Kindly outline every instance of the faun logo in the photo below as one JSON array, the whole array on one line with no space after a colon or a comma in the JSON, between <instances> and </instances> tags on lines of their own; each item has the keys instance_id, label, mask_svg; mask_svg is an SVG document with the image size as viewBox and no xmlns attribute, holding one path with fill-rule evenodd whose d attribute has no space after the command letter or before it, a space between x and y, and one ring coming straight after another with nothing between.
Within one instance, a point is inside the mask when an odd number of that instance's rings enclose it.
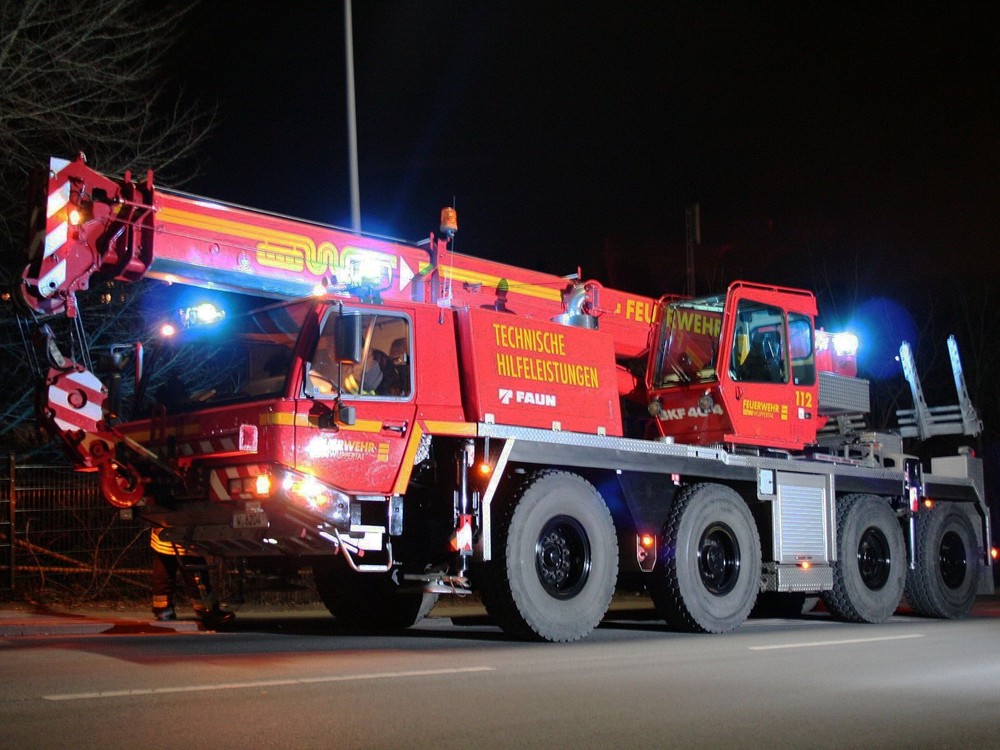
<instances>
[{"instance_id":1,"label":"faun logo","mask_svg":"<svg viewBox=\"0 0 1000 750\"><path fill-rule=\"evenodd\" d=\"M518 404L522 404L551 407L557 407L557 399L554 394L550 394L535 392L500 388L498 391L498 398L501 404L505 405L509 405L512 401Z\"/></svg>"}]
</instances>

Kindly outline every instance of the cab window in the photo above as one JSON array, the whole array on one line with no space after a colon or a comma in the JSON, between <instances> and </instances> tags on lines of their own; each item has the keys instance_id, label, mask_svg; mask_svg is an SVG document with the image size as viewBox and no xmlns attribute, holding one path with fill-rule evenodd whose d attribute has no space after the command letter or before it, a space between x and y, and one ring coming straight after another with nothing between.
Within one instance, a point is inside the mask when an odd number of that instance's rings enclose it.
<instances>
[{"instance_id":1,"label":"cab window","mask_svg":"<svg viewBox=\"0 0 1000 750\"><path fill-rule=\"evenodd\" d=\"M331 311L323 322L319 339L308 366L306 388L310 394L318 397L339 395L360 398L389 398L408 399L411 394L412 373L409 353L411 340L409 320L403 316L363 312L360 316L360 342L357 361L339 361L337 357L337 331L343 336L344 327L337 328L338 318L346 314L339 309ZM345 315L358 315L355 311Z\"/></svg>"},{"instance_id":2,"label":"cab window","mask_svg":"<svg viewBox=\"0 0 1000 750\"><path fill-rule=\"evenodd\" d=\"M779 308L744 299L739 302L729 373L735 382L782 383L787 382L788 367L785 340L785 323L783 311Z\"/></svg>"},{"instance_id":3,"label":"cab window","mask_svg":"<svg viewBox=\"0 0 1000 750\"><path fill-rule=\"evenodd\" d=\"M813 326L810 317L799 313L789 313L788 318L789 342L789 350L793 383L797 385L814 385L816 377L816 372L813 342Z\"/></svg>"}]
</instances>

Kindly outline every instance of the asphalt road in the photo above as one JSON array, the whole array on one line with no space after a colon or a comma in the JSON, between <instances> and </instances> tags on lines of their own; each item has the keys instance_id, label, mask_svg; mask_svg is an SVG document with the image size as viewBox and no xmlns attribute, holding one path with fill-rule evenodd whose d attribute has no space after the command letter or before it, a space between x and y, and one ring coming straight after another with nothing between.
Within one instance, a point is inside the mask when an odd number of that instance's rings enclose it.
<instances>
[{"instance_id":1,"label":"asphalt road","mask_svg":"<svg viewBox=\"0 0 1000 750\"><path fill-rule=\"evenodd\" d=\"M946 622L899 616L880 626L847 625L817 614L794 620L753 620L724 637L669 633L644 610L620 612L584 641L565 645L513 643L478 617L434 618L397 637L362 637L334 632L331 619L316 615L291 618L242 616L233 631L215 634L188 630L138 635L23 636L0 640L0 748L359 748L854 748L984 748L1000 746L1000 613L995 606L961 622Z\"/></svg>"}]
</instances>

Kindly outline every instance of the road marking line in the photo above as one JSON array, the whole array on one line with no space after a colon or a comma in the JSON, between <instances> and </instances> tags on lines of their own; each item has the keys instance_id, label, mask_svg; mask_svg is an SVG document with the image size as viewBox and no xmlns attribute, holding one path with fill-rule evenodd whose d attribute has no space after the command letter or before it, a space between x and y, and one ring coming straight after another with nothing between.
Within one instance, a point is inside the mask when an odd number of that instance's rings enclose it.
<instances>
[{"instance_id":1,"label":"road marking line","mask_svg":"<svg viewBox=\"0 0 1000 750\"><path fill-rule=\"evenodd\" d=\"M905 635L865 638L847 639L824 641L818 641L802 643L795 643L779 644L763 646L751 646L748 650L759 651L789 649L832 646L841 645L847 645L888 641L912 639L925 637L921 634L909 634Z\"/></svg>"},{"instance_id":2,"label":"road marking line","mask_svg":"<svg viewBox=\"0 0 1000 750\"><path fill-rule=\"evenodd\" d=\"M148 695L240 689L343 682L397 678L449 675L496 671L493 667L482 666L464 668L375 673L275 680L152 688L65 694L43 695L42 699L50 701L61 701Z\"/></svg>"}]
</instances>

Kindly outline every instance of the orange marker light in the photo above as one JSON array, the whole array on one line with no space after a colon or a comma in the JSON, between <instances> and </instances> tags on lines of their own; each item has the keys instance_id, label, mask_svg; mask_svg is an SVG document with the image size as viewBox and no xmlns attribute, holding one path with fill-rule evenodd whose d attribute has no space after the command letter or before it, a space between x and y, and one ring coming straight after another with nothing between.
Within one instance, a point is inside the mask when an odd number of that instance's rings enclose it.
<instances>
[{"instance_id":1,"label":"orange marker light","mask_svg":"<svg viewBox=\"0 0 1000 750\"><path fill-rule=\"evenodd\" d=\"M259 474L255 480L255 492L259 495L269 495L271 491L271 486L270 475L266 474Z\"/></svg>"},{"instance_id":2,"label":"orange marker light","mask_svg":"<svg viewBox=\"0 0 1000 750\"><path fill-rule=\"evenodd\" d=\"M996 560L1000 559L1000 550L997 549L999 548L993 547L990 552L992 560Z\"/></svg>"},{"instance_id":3,"label":"orange marker light","mask_svg":"<svg viewBox=\"0 0 1000 750\"><path fill-rule=\"evenodd\" d=\"M933 500L929 498L925 498L924 501L924 505L926 509L932 509L934 506L934 502Z\"/></svg>"},{"instance_id":4,"label":"orange marker light","mask_svg":"<svg viewBox=\"0 0 1000 750\"><path fill-rule=\"evenodd\" d=\"M492 466L485 462L478 462L477 469L478 473L482 476L488 476L492 474L493 468Z\"/></svg>"},{"instance_id":5,"label":"orange marker light","mask_svg":"<svg viewBox=\"0 0 1000 750\"><path fill-rule=\"evenodd\" d=\"M808 570L812 567L810 562L808 561L802 561L797 565L803 570Z\"/></svg>"},{"instance_id":6,"label":"orange marker light","mask_svg":"<svg viewBox=\"0 0 1000 750\"><path fill-rule=\"evenodd\" d=\"M646 549L650 549L654 546L655 542L655 537L650 534L641 534L640 537L640 545Z\"/></svg>"}]
</instances>

